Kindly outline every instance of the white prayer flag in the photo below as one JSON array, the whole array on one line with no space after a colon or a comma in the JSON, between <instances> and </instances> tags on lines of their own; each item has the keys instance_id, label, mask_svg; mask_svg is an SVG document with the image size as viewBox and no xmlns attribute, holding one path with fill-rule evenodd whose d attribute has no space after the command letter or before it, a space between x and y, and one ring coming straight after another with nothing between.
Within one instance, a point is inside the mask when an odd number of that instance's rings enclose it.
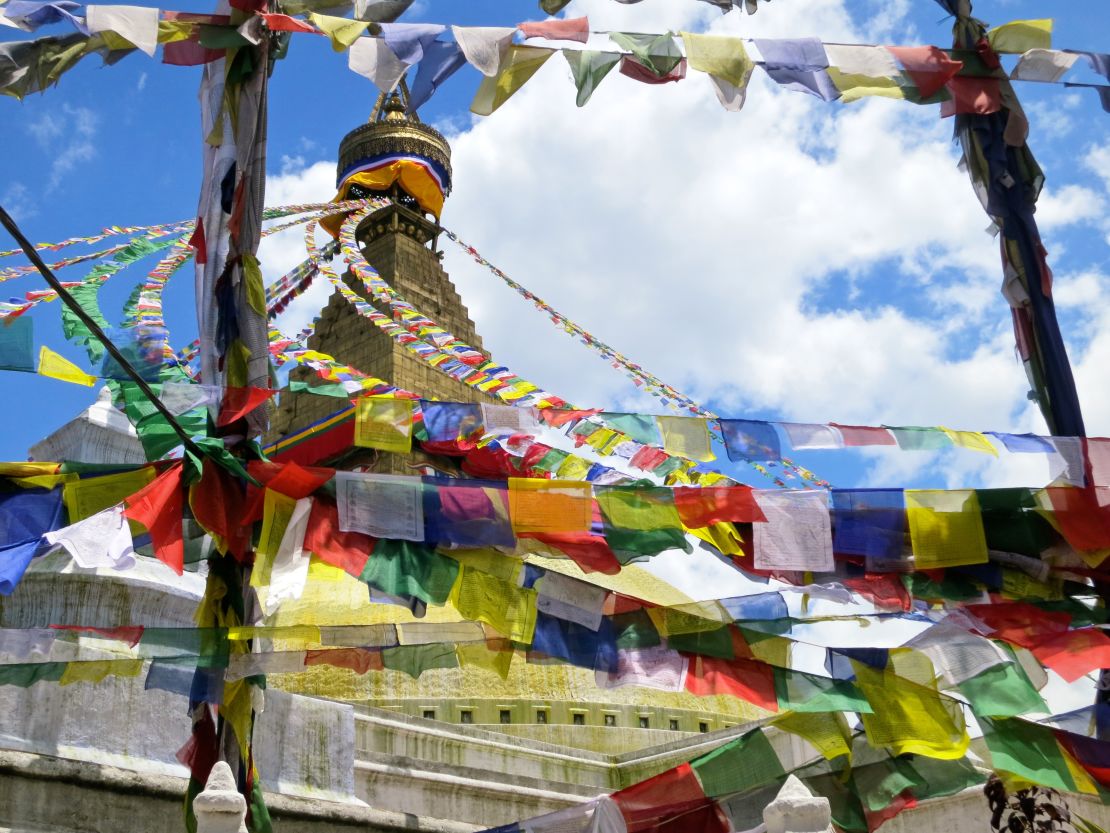
<instances>
[{"instance_id":1,"label":"white prayer flag","mask_svg":"<svg viewBox=\"0 0 1110 833\"><path fill-rule=\"evenodd\" d=\"M71 556L79 567L88 569L105 568L116 570L127 570L134 566L136 562L131 532L122 505L116 505L69 526L45 533L44 538L49 544L62 546Z\"/></svg>"},{"instance_id":2,"label":"white prayer flag","mask_svg":"<svg viewBox=\"0 0 1110 833\"><path fill-rule=\"evenodd\" d=\"M376 537L416 541L424 541L424 523L421 480L415 477L336 472L336 488L340 530L360 532Z\"/></svg>"},{"instance_id":3,"label":"white prayer flag","mask_svg":"<svg viewBox=\"0 0 1110 833\"><path fill-rule=\"evenodd\" d=\"M495 27L467 27L451 26L452 32L467 61L487 77L493 77L499 73L517 28Z\"/></svg>"},{"instance_id":4,"label":"white prayer flag","mask_svg":"<svg viewBox=\"0 0 1110 833\"><path fill-rule=\"evenodd\" d=\"M408 68L389 47L384 39L361 37L350 46L348 54L349 67L353 72L369 79L384 93L388 94L392 92Z\"/></svg>"},{"instance_id":5,"label":"white prayer flag","mask_svg":"<svg viewBox=\"0 0 1110 833\"><path fill-rule=\"evenodd\" d=\"M109 31L116 33L150 56L154 56L158 43L158 26L160 13L159 8L123 5L88 5L86 9L86 22L90 33Z\"/></svg>"},{"instance_id":6,"label":"white prayer flag","mask_svg":"<svg viewBox=\"0 0 1110 833\"><path fill-rule=\"evenodd\" d=\"M830 518L826 491L797 491L755 490L754 497L767 518L767 522L753 524L754 565L757 570L773 570L827 572L834 569Z\"/></svg>"}]
</instances>

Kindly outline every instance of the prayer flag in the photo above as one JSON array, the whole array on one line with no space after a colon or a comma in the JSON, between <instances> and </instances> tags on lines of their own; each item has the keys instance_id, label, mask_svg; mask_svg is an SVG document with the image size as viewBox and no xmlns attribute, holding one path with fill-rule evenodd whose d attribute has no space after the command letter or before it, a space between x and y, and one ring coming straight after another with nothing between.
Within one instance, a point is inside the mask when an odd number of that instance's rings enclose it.
<instances>
[{"instance_id":1,"label":"prayer flag","mask_svg":"<svg viewBox=\"0 0 1110 833\"><path fill-rule=\"evenodd\" d=\"M120 5L88 5L86 9L86 24L90 33L113 32L119 35L152 58L157 48L158 36L159 10L156 8Z\"/></svg>"},{"instance_id":2,"label":"prayer flag","mask_svg":"<svg viewBox=\"0 0 1110 833\"><path fill-rule=\"evenodd\" d=\"M538 22L526 22L519 24L518 28L526 38L543 38L549 40L571 40L584 43L588 40L589 32L589 22L586 16L576 18L550 19Z\"/></svg>"},{"instance_id":3,"label":"prayer flag","mask_svg":"<svg viewBox=\"0 0 1110 833\"><path fill-rule=\"evenodd\" d=\"M591 629L578 623L562 619L539 612L536 616L534 632L531 641L531 651L549 657L558 658L576 666L595 670L606 674L618 668L617 649L611 624L603 620L598 629Z\"/></svg>"},{"instance_id":4,"label":"prayer flag","mask_svg":"<svg viewBox=\"0 0 1110 833\"><path fill-rule=\"evenodd\" d=\"M877 559L901 559L906 529L906 512L902 489L832 489L832 503L833 550L838 553Z\"/></svg>"},{"instance_id":5,"label":"prayer flag","mask_svg":"<svg viewBox=\"0 0 1110 833\"><path fill-rule=\"evenodd\" d=\"M725 660L698 656L691 657L686 678L686 690L697 696L724 695L734 696L767 711L776 712L778 708L773 669L764 663L747 660Z\"/></svg>"},{"instance_id":6,"label":"prayer flag","mask_svg":"<svg viewBox=\"0 0 1110 833\"><path fill-rule=\"evenodd\" d=\"M665 691L676 692L682 691L688 660L676 651L665 646L641 648L620 648L617 652L616 669L597 673L597 684L604 688L615 688L631 685Z\"/></svg>"},{"instance_id":7,"label":"prayer flag","mask_svg":"<svg viewBox=\"0 0 1110 833\"><path fill-rule=\"evenodd\" d=\"M976 717L1009 717L1038 712L1048 712L1048 707L1029 681L1028 677L1017 662L1009 661L985 670L958 683L959 690L967 700Z\"/></svg>"},{"instance_id":8,"label":"prayer flag","mask_svg":"<svg viewBox=\"0 0 1110 833\"><path fill-rule=\"evenodd\" d=\"M424 478L424 496L425 540L462 547L498 547L513 549L516 541L510 521L508 491L502 483L494 481L464 480L449 478Z\"/></svg>"},{"instance_id":9,"label":"prayer flag","mask_svg":"<svg viewBox=\"0 0 1110 833\"><path fill-rule=\"evenodd\" d=\"M1040 641L1031 647L1034 656L1045 666L1055 671L1067 682L1071 683L1096 670L1110 666L1110 639L1098 628L1087 628L1078 630L1071 630Z\"/></svg>"},{"instance_id":10,"label":"prayer flag","mask_svg":"<svg viewBox=\"0 0 1110 833\"><path fill-rule=\"evenodd\" d=\"M720 423L728 456L731 461L769 461L782 459L779 437L773 425L764 421L720 419Z\"/></svg>"},{"instance_id":11,"label":"prayer flag","mask_svg":"<svg viewBox=\"0 0 1110 833\"><path fill-rule=\"evenodd\" d=\"M843 425L836 423L829 423L839 431L846 447L879 445L890 446L897 444L895 438L886 428L876 427Z\"/></svg>"},{"instance_id":12,"label":"prayer flag","mask_svg":"<svg viewBox=\"0 0 1110 833\"><path fill-rule=\"evenodd\" d=\"M950 447L954 443L942 429L931 427L903 426L898 427L886 426L896 439L898 446L905 451L934 450Z\"/></svg>"},{"instance_id":13,"label":"prayer flag","mask_svg":"<svg viewBox=\"0 0 1110 833\"><path fill-rule=\"evenodd\" d=\"M363 569L360 580L385 594L419 599L426 604L441 605L448 599L460 571L458 562L436 552L432 549L421 544L398 540L381 540L375 543L374 549Z\"/></svg>"},{"instance_id":14,"label":"prayer flag","mask_svg":"<svg viewBox=\"0 0 1110 833\"><path fill-rule=\"evenodd\" d=\"M777 754L762 730L757 728L745 735L693 760L690 764L706 795L714 798L734 793L743 792L781 777L786 774Z\"/></svg>"},{"instance_id":15,"label":"prayer flag","mask_svg":"<svg viewBox=\"0 0 1110 833\"><path fill-rule=\"evenodd\" d=\"M829 64L822 42L815 38L794 39L753 39L762 58L764 69L770 77L783 87L800 92L805 92L827 101L835 100L839 95L827 71Z\"/></svg>"},{"instance_id":16,"label":"prayer flag","mask_svg":"<svg viewBox=\"0 0 1110 833\"><path fill-rule=\"evenodd\" d=\"M376 537L423 542L425 537L422 491L420 478L389 475L363 474L340 471L336 473L336 490L340 530L347 532L357 532Z\"/></svg>"},{"instance_id":17,"label":"prayer flag","mask_svg":"<svg viewBox=\"0 0 1110 833\"><path fill-rule=\"evenodd\" d=\"M924 570L955 566L988 563L988 555L984 530L977 496L973 490L905 490L905 496L910 533L916 569Z\"/></svg>"},{"instance_id":18,"label":"prayer flag","mask_svg":"<svg viewBox=\"0 0 1110 833\"><path fill-rule=\"evenodd\" d=\"M751 487L737 485L733 486L679 487L673 489L675 507L683 525L688 528L706 527L721 522L754 523L767 521L757 502Z\"/></svg>"},{"instance_id":19,"label":"prayer flag","mask_svg":"<svg viewBox=\"0 0 1110 833\"><path fill-rule=\"evenodd\" d=\"M538 47L510 45L508 54L502 63L502 69L496 76L484 78L479 87L470 108L471 112L480 115L490 115L509 99L516 91L526 83L551 56L555 50Z\"/></svg>"},{"instance_id":20,"label":"prayer flag","mask_svg":"<svg viewBox=\"0 0 1110 833\"><path fill-rule=\"evenodd\" d=\"M1053 19L1035 19L1033 20L1016 20L988 30L987 35L991 47L995 52L1021 54L1033 49L1051 50Z\"/></svg>"},{"instance_id":21,"label":"prayer flag","mask_svg":"<svg viewBox=\"0 0 1110 833\"><path fill-rule=\"evenodd\" d=\"M452 32L467 61L486 77L496 76L500 71L516 30L516 27L469 27L451 26Z\"/></svg>"},{"instance_id":22,"label":"prayer flag","mask_svg":"<svg viewBox=\"0 0 1110 833\"><path fill-rule=\"evenodd\" d=\"M412 447L413 401L409 399L367 396L359 398L356 403L356 418L354 444L361 447L368 447L395 453L409 453Z\"/></svg>"},{"instance_id":23,"label":"prayer flag","mask_svg":"<svg viewBox=\"0 0 1110 833\"><path fill-rule=\"evenodd\" d=\"M40 349L38 368L37 372L41 375L72 383L91 387L97 383L97 377L84 372L76 365L43 345Z\"/></svg>"},{"instance_id":24,"label":"prayer flag","mask_svg":"<svg viewBox=\"0 0 1110 833\"><path fill-rule=\"evenodd\" d=\"M392 52L406 65L418 64L424 58L424 50L433 43L445 27L439 24L411 23L397 23L388 22L379 24L382 36Z\"/></svg>"},{"instance_id":25,"label":"prayer flag","mask_svg":"<svg viewBox=\"0 0 1110 833\"><path fill-rule=\"evenodd\" d=\"M385 40L378 38L360 38L351 43L348 55L348 65L350 70L372 81L382 93L389 94L394 90L408 68L391 50Z\"/></svg>"},{"instance_id":26,"label":"prayer flag","mask_svg":"<svg viewBox=\"0 0 1110 833\"><path fill-rule=\"evenodd\" d=\"M1071 68L1080 56L1075 53L1045 49L1032 49L1025 52L1019 60L1011 74L1011 79L1052 83L1059 81Z\"/></svg>"},{"instance_id":27,"label":"prayer flag","mask_svg":"<svg viewBox=\"0 0 1110 833\"><path fill-rule=\"evenodd\" d=\"M985 717L978 718L990 756L992 769L1004 777L1010 776L1021 781L1065 791L1073 791L1075 784L1052 728L1016 719L992 719Z\"/></svg>"},{"instance_id":28,"label":"prayer flag","mask_svg":"<svg viewBox=\"0 0 1110 833\"><path fill-rule=\"evenodd\" d=\"M360 39L369 26L368 22L310 12L308 16L309 20L328 37L331 42L333 50L337 52L344 52L353 44Z\"/></svg>"},{"instance_id":29,"label":"prayer flag","mask_svg":"<svg viewBox=\"0 0 1110 833\"><path fill-rule=\"evenodd\" d=\"M177 462L139 492L126 498L126 517L143 525L150 531L156 557L180 575L183 573L184 553L182 530L183 497L182 492L182 464Z\"/></svg>"},{"instance_id":30,"label":"prayer flag","mask_svg":"<svg viewBox=\"0 0 1110 833\"><path fill-rule=\"evenodd\" d=\"M33 349L33 319L28 316L22 316L15 318L5 318L0 325L0 368L19 371L33 372L35 368Z\"/></svg>"},{"instance_id":31,"label":"prayer flag","mask_svg":"<svg viewBox=\"0 0 1110 833\"><path fill-rule=\"evenodd\" d=\"M536 590L519 587L495 576L483 572L463 564L458 580L451 591L450 601L459 613L468 619L487 623L503 636L515 642L531 644L536 622Z\"/></svg>"},{"instance_id":32,"label":"prayer flag","mask_svg":"<svg viewBox=\"0 0 1110 833\"><path fill-rule=\"evenodd\" d=\"M138 469L105 476L83 478L79 480L67 482L64 488L64 499L70 523L90 517L120 502L141 490L155 479L156 473L153 466L145 466Z\"/></svg>"},{"instance_id":33,"label":"prayer flag","mask_svg":"<svg viewBox=\"0 0 1110 833\"><path fill-rule=\"evenodd\" d=\"M513 532L561 533L568 532L589 532L591 524L593 507L591 487L587 484L570 481L509 478L509 503Z\"/></svg>"},{"instance_id":34,"label":"prayer flag","mask_svg":"<svg viewBox=\"0 0 1110 833\"><path fill-rule=\"evenodd\" d=\"M457 43L436 41L426 46L423 58L420 62L409 98L409 111L414 112L431 98L440 85L465 64L465 58ZM436 199L441 204L442 196L436 191Z\"/></svg>"},{"instance_id":35,"label":"prayer flag","mask_svg":"<svg viewBox=\"0 0 1110 833\"><path fill-rule=\"evenodd\" d=\"M934 46L922 46L920 47L885 47L898 59L909 76L917 86L922 98L927 99L939 92L963 67L963 62L951 59L946 52Z\"/></svg>"},{"instance_id":36,"label":"prayer flag","mask_svg":"<svg viewBox=\"0 0 1110 833\"><path fill-rule=\"evenodd\" d=\"M753 495L768 521L753 525L755 568L761 570L829 572L835 568L828 503L828 493L823 491L766 491L756 490Z\"/></svg>"},{"instance_id":37,"label":"prayer flag","mask_svg":"<svg viewBox=\"0 0 1110 833\"><path fill-rule=\"evenodd\" d=\"M960 705L953 701L943 701L934 688L913 683L889 671L877 670L862 662L853 661L857 684L872 707L872 712L860 714L868 740L873 746L887 748L895 755L910 753L947 760L961 759L966 753L969 742Z\"/></svg>"},{"instance_id":38,"label":"prayer flag","mask_svg":"<svg viewBox=\"0 0 1110 833\"><path fill-rule=\"evenodd\" d=\"M660 35L616 32L611 32L609 36L614 43L632 53L640 64L660 79L667 76L682 62L683 57L672 35L668 32Z\"/></svg>"},{"instance_id":39,"label":"prayer flag","mask_svg":"<svg viewBox=\"0 0 1110 833\"><path fill-rule=\"evenodd\" d=\"M950 438L954 445L976 451L998 456L997 451L984 434L978 432L953 430L943 427L939 428Z\"/></svg>"},{"instance_id":40,"label":"prayer flag","mask_svg":"<svg viewBox=\"0 0 1110 833\"><path fill-rule=\"evenodd\" d=\"M662 434L664 450L668 453L700 462L707 462L715 459L711 445L711 441L706 420L701 418L665 416L657 416L656 421Z\"/></svg>"}]
</instances>

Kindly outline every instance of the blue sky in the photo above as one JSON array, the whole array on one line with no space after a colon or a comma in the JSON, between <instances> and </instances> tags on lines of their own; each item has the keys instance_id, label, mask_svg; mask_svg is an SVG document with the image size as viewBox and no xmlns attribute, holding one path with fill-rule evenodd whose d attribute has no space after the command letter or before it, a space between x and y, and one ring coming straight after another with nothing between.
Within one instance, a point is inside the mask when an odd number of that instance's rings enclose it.
<instances>
[{"instance_id":1,"label":"blue sky","mask_svg":"<svg viewBox=\"0 0 1110 833\"><path fill-rule=\"evenodd\" d=\"M452 137L456 177L442 221L507 272L619 350L723 415L791 420L930 425L982 430L1045 430L1025 396L1024 373L1014 357L995 244L950 142L951 125L932 108L879 100L843 106L779 90L757 71L745 110L734 115L720 109L705 78L694 72L678 86L645 87L613 74L581 111L565 65L558 56L494 116L477 121L467 111L480 76L468 66L453 77L421 113ZM44 95L2 102L8 151L0 160L0 200L35 241L53 241L116 224L148 224L193 216L200 176L198 68L169 67L137 53L111 68L89 59ZM1060 312L1091 434L1110 435L1110 394L1103 390L1110 345L1106 339L1110 172L1109 122L1093 91L1023 83L1016 88L1031 117L1031 146L1049 177L1040 215L1057 282ZM269 204L326 200L333 195L335 149L342 135L368 116L377 92L320 38L297 36L271 83ZM630 7L607 0L576 0L567 13L588 13L595 29L646 31L705 29L749 36L818 37L834 42L950 43L950 23L932 0L775 0L752 18L735 12L725 17L696 0L648 0ZM448 248L446 262L494 356L523 375L583 405L663 412L610 368L457 251ZM1036 485L1046 472L1043 462L1005 457L995 463L970 452L894 452L829 451L797 456L837 485ZM0 417L0 459L24 459L26 448L93 400L93 391L30 375L4 374L10 406ZM1021 18L1056 16L1055 47L1110 51L1110 24L1101 1L978 0L975 14L993 24ZM472 25L507 25L542 17L534 0L420 0L405 19ZM193 338L192 280L183 270L167 294L167 321L178 346ZM56 302L34 313L38 341L80 361L80 353L63 343ZM143 272L134 267L109 282L102 296L110 320ZM270 277L297 262L297 239L287 237L262 252ZM300 325L326 297L318 290L285 316L288 330ZM7 283L7 296L40 287L36 277ZM189 1L173 8L198 11L206 7ZM1075 80L1096 80L1078 65Z\"/></svg>"}]
</instances>

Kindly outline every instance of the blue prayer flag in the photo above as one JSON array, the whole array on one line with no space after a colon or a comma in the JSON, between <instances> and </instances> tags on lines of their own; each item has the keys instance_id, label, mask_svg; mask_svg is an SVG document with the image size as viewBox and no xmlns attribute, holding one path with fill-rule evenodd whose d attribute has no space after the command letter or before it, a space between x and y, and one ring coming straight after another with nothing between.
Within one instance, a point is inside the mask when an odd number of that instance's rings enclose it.
<instances>
[{"instance_id":1,"label":"blue prayer flag","mask_svg":"<svg viewBox=\"0 0 1110 833\"><path fill-rule=\"evenodd\" d=\"M731 461L772 461L781 459L781 446L777 431L770 422L736 419L720 419L720 423L728 456Z\"/></svg>"},{"instance_id":2,"label":"blue prayer flag","mask_svg":"<svg viewBox=\"0 0 1110 833\"><path fill-rule=\"evenodd\" d=\"M903 489L832 489L833 548L835 553L883 559L896 559L901 558L906 527L906 517Z\"/></svg>"}]
</instances>

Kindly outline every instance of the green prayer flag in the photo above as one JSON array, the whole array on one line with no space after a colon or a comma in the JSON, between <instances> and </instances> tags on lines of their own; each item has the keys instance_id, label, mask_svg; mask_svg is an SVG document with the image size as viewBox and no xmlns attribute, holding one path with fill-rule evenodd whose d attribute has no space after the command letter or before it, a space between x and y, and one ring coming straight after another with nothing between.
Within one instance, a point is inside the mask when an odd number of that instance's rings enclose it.
<instances>
[{"instance_id":1,"label":"green prayer flag","mask_svg":"<svg viewBox=\"0 0 1110 833\"><path fill-rule=\"evenodd\" d=\"M691 633L675 634L668 637L668 647L674 650L687 653L730 660L735 658L731 629L727 626L713 630Z\"/></svg>"},{"instance_id":2,"label":"green prayer flag","mask_svg":"<svg viewBox=\"0 0 1110 833\"><path fill-rule=\"evenodd\" d=\"M360 577L361 581L388 595L414 597L428 604L441 605L446 602L459 571L459 563L436 552L418 543L400 540L381 539L377 541Z\"/></svg>"},{"instance_id":3,"label":"green prayer flag","mask_svg":"<svg viewBox=\"0 0 1110 833\"><path fill-rule=\"evenodd\" d=\"M35 368L33 321L29 316L24 315L11 319L5 319L0 326L0 368L12 370L33 372Z\"/></svg>"},{"instance_id":4,"label":"green prayer flag","mask_svg":"<svg viewBox=\"0 0 1110 833\"><path fill-rule=\"evenodd\" d=\"M592 50L567 50L562 52L571 70L577 92L576 103L579 108L585 105L601 82L619 62L622 56L618 53L604 52ZM638 441L659 443L658 430L651 417L646 417L652 421L655 439ZM612 419L608 420L617 427L636 438L630 431L618 425Z\"/></svg>"},{"instance_id":5,"label":"green prayer flag","mask_svg":"<svg viewBox=\"0 0 1110 833\"><path fill-rule=\"evenodd\" d=\"M1037 556L1056 541L1056 536L1050 524L1037 510L1037 502L1031 489L1024 488L979 489L977 492L987 544L990 549L1033 556Z\"/></svg>"},{"instance_id":6,"label":"green prayer flag","mask_svg":"<svg viewBox=\"0 0 1110 833\"><path fill-rule=\"evenodd\" d=\"M11 685L25 688L41 681L50 681L55 682L60 680L67 666L67 662L42 662L40 663L20 663L5 665L0 665L0 686Z\"/></svg>"},{"instance_id":7,"label":"green prayer flag","mask_svg":"<svg viewBox=\"0 0 1110 833\"><path fill-rule=\"evenodd\" d=\"M601 416L609 427L619 430L638 442L651 445L661 445L662 441L658 424L652 415L602 412Z\"/></svg>"},{"instance_id":8,"label":"green prayer flag","mask_svg":"<svg viewBox=\"0 0 1110 833\"><path fill-rule=\"evenodd\" d=\"M1012 718L998 719L979 717L978 721L983 731L983 737L990 752L993 768L996 772L1009 774L1036 784L1065 791L1073 791L1075 786L1066 762L1051 728Z\"/></svg>"},{"instance_id":9,"label":"green prayer flag","mask_svg":"<svg viewBox=\"0 0 1110 833\"><path fill-rule=\"evenodd\" d=\"M827 712L850 711L869 714L873 708L854 683L847 680L836 680L786 668L775 667L774 672L776 694L780 711L813 712Z\"/></svg>"},{"instance_id":10,"label":"green prayer flag","mask_svg":"<svg viewBox=\"0 0 1110 833\"><path fill-rule=\"evenodd\" d=\"M351 395L343 383L338 383L312 384L302 381L290 380L289 385L289 390L294 393L306 393L344 399L348 399Z\"/></svg>"},{"instance_id":11,"label":"green prayer flag","mask_svg":"<svg viewBox=\"0 0 1110 833\"><path fill-rule=\"evenodd\" d=\"M1012 661L987 670L959 683L957 688L966 697L973 712L978 717L1012 717L1034 712L1049 712L1048 707L1034 687L1018 662Z\"/></svg>"},{"instance_id":12,"label":"green prayer flag","mask_svg":"<svg viewBox=\"0 0 1110 833\"><path fill-rule=\"evenodd\" d=\"M381 651L383 667L390 670L401 671L417 679L423 671L435 669L459 667L454 646L450 644L431 643L420 645L406 645L386 648Z\"/></svg>"},{"instance_id":13,"label":"green prayer flag","mask_svg":"<svg viewBox=\"0 0 1110 833\"><path fill-rule=\"evenodd\" d=\"M845 783L841 773L812 775L798 775L804 784L816 795L829 799L833 823L838 829L847 833L866 833L869 829L862 805L852 783Z\"/></svg>"},{"instance_id":14,"label":"green prayer flag","mask_svg":"<svg viewBox=\"0 0 1110 833\"><path fill-rule=\"evenodd\" d=\"M672 35L667 33L657 35L632 33L612 32L609 38L619 46L631 52L637 59L655 75L662 78L670 73L679 63L683 57Z\"/></svg>"},{"instance_id":15,"label":"green prayer flag","mask_svg":"<svg viewBox=\"0 0 1110 833\"><path fill-rule=\"evenodd\" d=\"M661 644L661 638L653 622L644 610L636 610L614 615L611 620L614 629L616 646L620 649L635 649L655 647Z\"/></svg>"},{"instance_id":16,"label":"green prayer flag","mask_svg":"<svg viewBox=\"0 0 1110 833\"><path fill-rule=\"evenodd\" d=\"M950 437L938 428L930 427L902 426L896 427L886 426L894 436L899 447L903 450L936 450L951 447L953 443Z\"/></svg>"},{"instance_id":17,"label":"green prayer flag","mask_svg":"<svg viewBox=\"0 0 1110 833\"><path fill-rule=\"evenodd\" d=\"M752 789L784 775L785 771L776 753L762 730L756 730L728 743L701 757L691 761L691 765L707 797L714 798Z\"/></svg>"}]
</instances>

